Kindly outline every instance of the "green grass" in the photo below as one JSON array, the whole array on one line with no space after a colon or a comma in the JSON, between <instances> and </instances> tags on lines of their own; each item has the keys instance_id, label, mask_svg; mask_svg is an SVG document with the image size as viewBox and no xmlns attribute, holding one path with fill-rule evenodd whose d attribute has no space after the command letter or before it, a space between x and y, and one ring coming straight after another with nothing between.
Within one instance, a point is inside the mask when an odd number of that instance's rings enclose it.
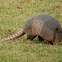
<instances>
[{"instance_id":1,"label":"green grass","mask_svg":"<svg viewBox=\"0 0 62 62\"><path fill-rule=\"evenodd\" d=\"M28 19L32 16L39 14L49 14L56 18L57 19L58 19L62 27L62 20L61 22L62 18L62 0L0 0L0 39L9 37L10 36L14 34L22 29L23 25L27 19ZM0 62L62 62L62 44L60 45L55 46L49 45L42 43L39 42L37 38L30 42L26 39L26 35L22 37L15 40L5 42L1 42L0 40Z\"/></svg>"}]
</instances>

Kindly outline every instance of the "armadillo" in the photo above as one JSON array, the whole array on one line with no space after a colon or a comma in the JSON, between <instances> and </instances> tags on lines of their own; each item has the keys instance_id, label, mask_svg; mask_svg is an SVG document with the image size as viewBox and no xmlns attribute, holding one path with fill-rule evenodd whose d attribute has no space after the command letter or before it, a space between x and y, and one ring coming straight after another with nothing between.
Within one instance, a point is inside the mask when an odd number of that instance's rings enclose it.
<instances>
[{"instance_id":1,"label":"armadillo","mask_svg":"<svg viewBox=\"0 0 62 62\"><path fill-rule=\"evenodd\" d=\"M61 42L62 38L62 31L61 26L56 18L53 17L47 14L39 14L41 15L36 15L31 17L31 18L27 20L23 26L22 30L14 35L11 36L11 37L4 39L2 39L2 41L6 41L15 39L24 35L25 34L27 34L27 39L32 40L37 36L38 36L40 40L46 40L47 42L51 42L50 41L54 43L55 44L59 44L57 43Z\"/></svg>"}]
</instances>

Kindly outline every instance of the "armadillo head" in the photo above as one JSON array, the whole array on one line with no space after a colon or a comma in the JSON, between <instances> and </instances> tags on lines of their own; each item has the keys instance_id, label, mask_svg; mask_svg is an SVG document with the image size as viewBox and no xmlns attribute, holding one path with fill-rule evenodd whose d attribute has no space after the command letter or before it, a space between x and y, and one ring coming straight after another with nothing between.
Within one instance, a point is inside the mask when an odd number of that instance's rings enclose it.
<instances>
[{"instance_id":1,"label":"armadillo head","mask_svg":"<svg viewBox=\"0 0 62 62\"><path fill-rule=\"evenodd\" d=\"M60 30L60 37L62 41L62 30Z\"/></svg>"},{"instance_id":2,"label":"armadillo head","mask_svg":"<svg viewBox=\"0 0 62 62\"><path fill-rule=\"evenodd\" d=\"M57 43L60 43L62 39L62 28L60 31L57 27L56 30L56 36L57 40L55 40L59 42Z\"/></svg>"}]
</instances>

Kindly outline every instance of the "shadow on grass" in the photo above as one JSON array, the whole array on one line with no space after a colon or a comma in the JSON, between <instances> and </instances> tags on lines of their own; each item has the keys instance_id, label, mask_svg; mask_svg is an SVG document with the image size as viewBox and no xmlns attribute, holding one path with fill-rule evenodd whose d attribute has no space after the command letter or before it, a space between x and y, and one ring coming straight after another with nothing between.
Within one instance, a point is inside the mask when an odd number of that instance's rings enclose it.
<instances>
[{"instance_id":1,"label":"shadow on grass","mask_svg":"<svg viewBox=\"0 0 62 62\"><path fill-rule=\"evenodd\" d=\"M48 44L46 40L42 41L39 41L37 38L29 42L32 43L38 44L41 43L47 45L52 45L52 44ZM58 44L58 46L62 46L62 42ZM54 45L55 44L53 44L53 45Z\"/></svg>"}]
</instances>

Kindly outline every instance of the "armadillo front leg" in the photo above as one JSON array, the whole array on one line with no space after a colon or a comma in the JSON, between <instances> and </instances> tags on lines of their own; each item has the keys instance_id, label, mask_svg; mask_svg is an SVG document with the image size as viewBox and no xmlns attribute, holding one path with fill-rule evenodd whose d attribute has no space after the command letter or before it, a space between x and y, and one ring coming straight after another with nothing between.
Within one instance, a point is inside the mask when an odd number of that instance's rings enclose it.
<instances>
[{"instance_id":1,"label":"armadillo front leg","mask_svg":"<svg viewBox=\"0 0 62 62\"><path fill-rule=\"evenodd\" d=\"M30 41L34 39L36 36L32 35L27 35L27 40L31 40Z\"/></svg>"}]
</instances>

